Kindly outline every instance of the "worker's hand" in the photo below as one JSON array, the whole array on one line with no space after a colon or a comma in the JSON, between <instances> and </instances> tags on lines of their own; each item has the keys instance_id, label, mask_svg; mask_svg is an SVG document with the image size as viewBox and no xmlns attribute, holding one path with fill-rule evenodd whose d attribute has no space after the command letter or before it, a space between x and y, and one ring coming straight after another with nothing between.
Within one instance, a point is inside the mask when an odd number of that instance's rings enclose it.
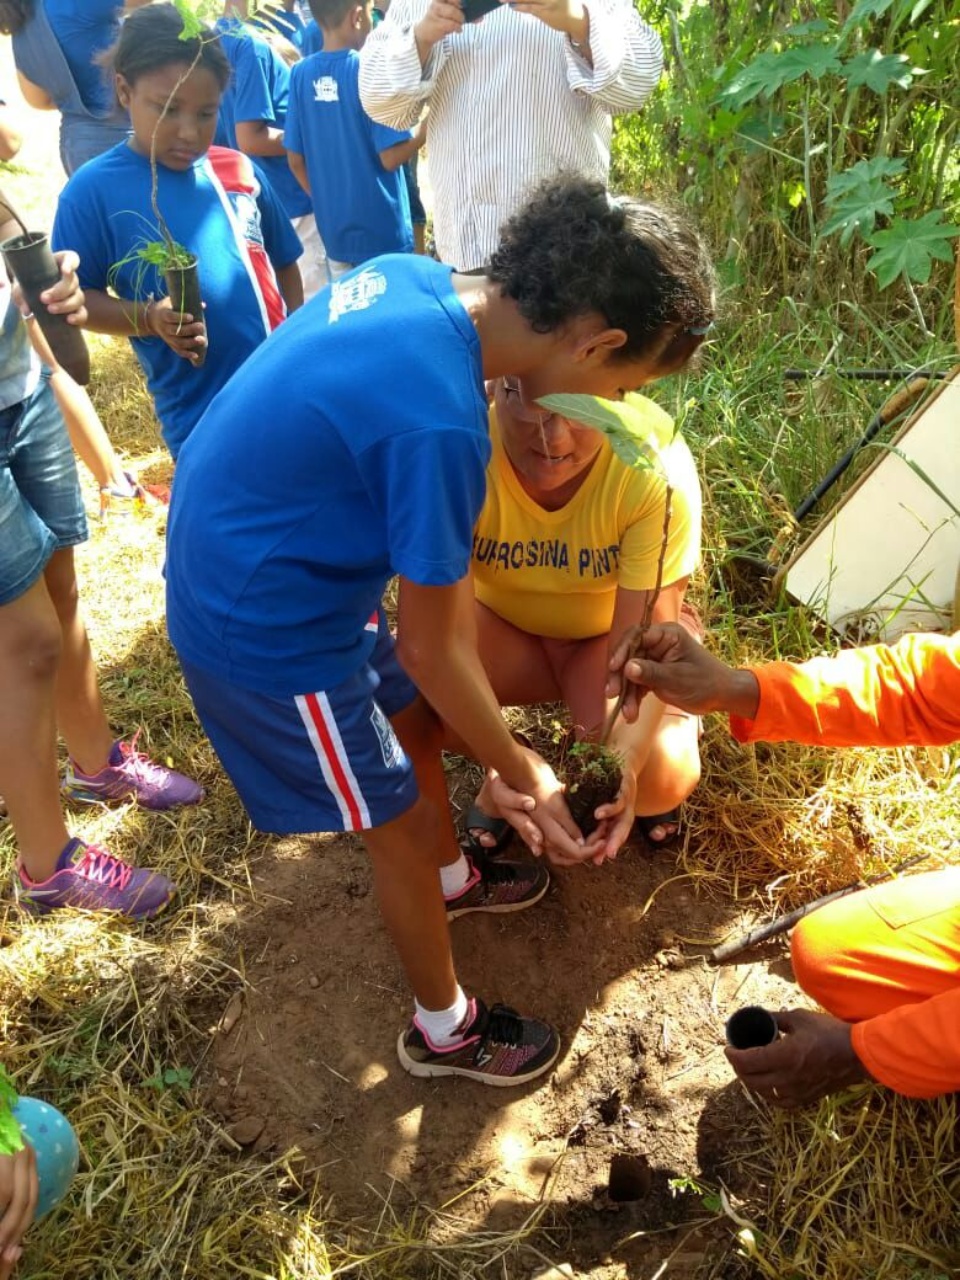
<instances>
[{"instance_id":1,"label":"worker's hand","mask_svg":"<svg viewBox=\"0 0 960 1280\"><path fill-rule=\"evenodd\" d=\"M40 294L40 300L50 313L65 316L69 324L78 326L83 325L88 318L83 291L80 286L77 271L79 264L79 256L72 250L55 252L54 256L60 268L61 279ZM18 285L14 285L14 300L24 314L28 314L29 310L23 298Z\"/></svg>"},{"instance_id":2,"label":"worker's hand","mask_svg":"<svg viewBox=\"0 0 960 1280\"><path fill-rule=\"evenodd\" d=\"M780 1011L776 1016L782 1036L768 1046L741 1050L726 1047L725 1053L736 1074L749 1089L773 1105L788 1109L802 1107L849 1085L870 1079L869 1074L854 1052L851 1041L851 1025L830 1015L804 1010Z\"/></svg>"},{"instance_id":3,"label":"worker's hand","mask_svg":"<svg viewBox=\"0 0 960 1280\"><path fill-rule=\"evenodd\" d=\"M625 721L636 721L640 702L647 693L653 693L664 703L677 706L692 714L724 711L750 719L755 718L759 701L759 687L755 676L746 670L732 668L711 654L679 623L665 623L628 629L621 638L610 660L606 696L618 697L624 680L628 687L622 710Z\"/></svg>"},{"instance_id":4,"label":"worker's hand","mask_svg":"<svg viewBox=\"0 0 960 1280\"><path fill-rule=\"evenodd\" d=\"M448 35L455 35L462 30L464 23L464 15L458 0L431 0L426 12L414 28L414 34L421 61L424 65L432 48Z\"/></svg>"},{"instance_id":5,"label":"worker's hand","mask_svg":"<svg viewBox=\"0 0 960 1280\"><path fill-rule=\"evenodd\" d=\"M0 1242L0 1280L10 1280L22 1253L21 1239L34 1218L39 1195L39 1188L35 1151L28 1143L19 1152L0 1156Z\"/></svg>"},{"instance_id":6,"label":"worker's hand","mask_svg":"<svg viewBox=\"0 0 960 1280\"><path fill-rule=\"evenodd\" d=\"M524 748L533 767L533 782L523 792L513 788L494 769L489 772L490 793L497 810L515 829L534 854L546 856L551 863L558 866L569 866L592 859L599 851L599 841L585 842L569 811L563 793L563 787L548 764L530 748Z\"/></svg>"},{"instance_id":7,"label":"worker's hand","mask_svg":"<svg viewBox=\"0 0 960 1280\"><path fill-rule=\"evenodd\" d=\"M194 318L192 314L175 310L169 297L151 300L143 313L143 326L149 335L160 338L179 356L192 363L196 363L208 342L203 320Z\"/></svg>"}]
</instances>

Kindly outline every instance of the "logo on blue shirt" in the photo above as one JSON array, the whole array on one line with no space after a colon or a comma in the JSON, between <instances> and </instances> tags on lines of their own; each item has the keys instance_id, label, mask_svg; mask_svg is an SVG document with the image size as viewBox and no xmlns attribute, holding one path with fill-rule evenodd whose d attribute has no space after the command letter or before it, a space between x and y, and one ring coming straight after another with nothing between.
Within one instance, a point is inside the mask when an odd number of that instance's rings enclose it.
<instances>
[{"instance_id":1,"label":"logo on blue shirt","mask_svg":"<svg viewBox=\"0 0 960 1280\"><path fill-rule=\"evenodd\" d=\"M328 75L324 75L313 81L314 97L315 102L339 102L338 84L335 78Z\"/></svg>"},{"instance_id":2,"label":"logo on blue shirt","mask_svg":"<svg viewBox=\"0 0 960 1280\"><path fill-rule=\"evenodd\" d=\"M385 293L387 288L387 280L381 272L373 268L366 268L332 284L330 294L328 323L332 324L337 322L341 316L354 312L365 310L376 303L379 297Z\"/></svg>"}]
</instances>

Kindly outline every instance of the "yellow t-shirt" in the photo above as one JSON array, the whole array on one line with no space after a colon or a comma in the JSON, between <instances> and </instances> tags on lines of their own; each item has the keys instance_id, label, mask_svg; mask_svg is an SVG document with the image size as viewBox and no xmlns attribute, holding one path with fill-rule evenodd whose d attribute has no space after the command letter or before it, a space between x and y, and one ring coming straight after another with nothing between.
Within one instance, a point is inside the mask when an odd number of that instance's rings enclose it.
<instances>
[{"instance_id":1,"label":"yellow t-shirt","mask_svg":"<svg viewBox=\"0 0 960 1280\"><path fill-rule=\"evenodd\" d=\"M612 623L617 586L635 590L653 589L661 544L666 480L658 469L633 470L616 457L607 438L581 487L571 501L558 511L546 511L526 494L504 450L494 407L490 412L491 460L488 467L486 500L474 532L472 560L476 598L508 622L532 634L561 639L582 639L607 633ZM701 492L694 461L686 444L678 436L661 454L661 464L674 490L663 580L665 586L692 573L699 561L701 529ZM647 400L651 415L670 421L662 408Z\"/></svg>"}]
</instances>

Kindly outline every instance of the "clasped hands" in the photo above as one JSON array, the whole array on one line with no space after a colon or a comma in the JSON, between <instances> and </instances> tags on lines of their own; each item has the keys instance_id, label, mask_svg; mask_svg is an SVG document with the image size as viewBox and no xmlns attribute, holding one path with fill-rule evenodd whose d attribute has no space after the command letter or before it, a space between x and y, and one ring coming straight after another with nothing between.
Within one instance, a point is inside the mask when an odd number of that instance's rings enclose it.
<instances>
[{"instance_id":1,"label":"clasped hands","mask_svg":"<svg viewBox=\"0 0 960 1280\"><path fill-rule=\"evenodd\" d=\"M564 787L546 761L529 748L523 748L536 775L536 784L522 792L513 788L494 770L490 770L489 781L497 812L509 822L535 855L544 856L555 866L572 866L584 863L596 865L614 857L627 838L633 825L636 779L632 769L625 769L619 794L614 801L595 810L599 825L586 839L572 818L564 796Z\"/></svg>"}]
</instances>

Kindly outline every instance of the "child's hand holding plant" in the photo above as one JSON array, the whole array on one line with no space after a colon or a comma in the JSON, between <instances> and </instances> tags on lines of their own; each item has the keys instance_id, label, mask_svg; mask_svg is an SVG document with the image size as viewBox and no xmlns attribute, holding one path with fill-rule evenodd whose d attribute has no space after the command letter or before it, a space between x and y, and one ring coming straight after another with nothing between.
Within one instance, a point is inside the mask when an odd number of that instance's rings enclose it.
<instances>
[{"instance_id":1,"label":"child's hand holding plant","mask_svg":"<svg viewBox=\"0 0 960 1280\"><path fill-rule=\"evenodd\" d=\"M182 313L174 308L170 297L150 300L141 313L140 328L143 336L159 337L178 355L192 363L198 363L202 351L208 344L205 327L202 319L196 319L189 313Z\"/></svg>"}]
</instances>

